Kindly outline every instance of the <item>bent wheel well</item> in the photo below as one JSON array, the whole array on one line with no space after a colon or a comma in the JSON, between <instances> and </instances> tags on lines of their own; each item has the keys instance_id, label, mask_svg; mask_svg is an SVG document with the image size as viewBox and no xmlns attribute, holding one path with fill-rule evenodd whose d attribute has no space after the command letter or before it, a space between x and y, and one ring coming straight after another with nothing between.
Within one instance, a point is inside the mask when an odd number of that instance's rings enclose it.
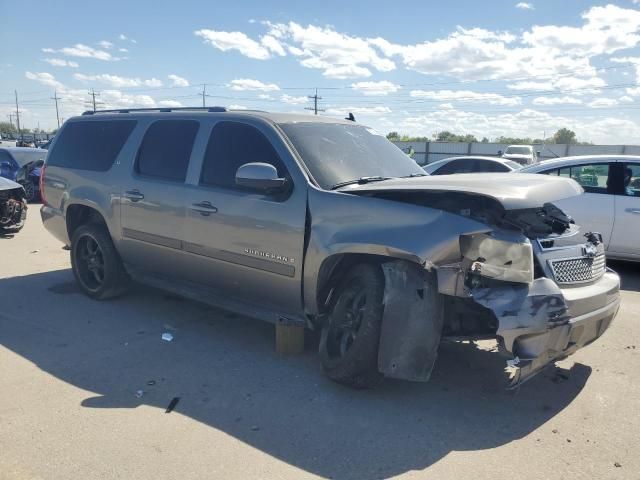
<instances>
[{"instance_id":1,"label":"bent wheel well","mask_svg":"<svg viewBox=\"0 0 640 480\"><path fill-rule=\"evenodd\" d=\"M68 238L71 239L76 229L82 225L89 223L95 223L103 225L106 229L106 223L102 215L96 209L83 205L71 205L67 208L66 215L66 222Z\"/></svg>"}]
</instances>

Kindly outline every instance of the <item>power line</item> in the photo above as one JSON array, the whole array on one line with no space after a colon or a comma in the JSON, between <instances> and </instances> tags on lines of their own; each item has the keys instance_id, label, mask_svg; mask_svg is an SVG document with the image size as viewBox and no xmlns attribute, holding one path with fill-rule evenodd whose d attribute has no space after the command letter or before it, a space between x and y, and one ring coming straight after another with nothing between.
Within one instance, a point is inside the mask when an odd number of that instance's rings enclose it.
<instances>
[{"instance_id":1,"label":"power line","mask_svg":"<svg viewBox=\"0 0 640 480\"><path fill-rule=\"evenodd\" d=\"M206 105L205 99L207 95L206 92L206 84L202 84L203 89L202 90L200 93L202 97L202 107L204 108Z\"/></svg>"},{"instance_id":2,"label":"power line","mask_svg":"<svg viewBox=\"0 0 640 480\"><path fill-rule=\"evenodd\" d=\"M313 107L305 107L305 110L310 110L314 111L314 114L317 115L319 111L324 113L325 109L319 109L318 106L318 101L322 99L323 98L318 96L317 87L313 96L309 96L306 98L312 99L314 103Z\"/></svg>"},{"instance_id":3,"label":"power line","mask_svg":"<svg viewBox=\"0 0 640 480\"><path fill-rule=\"evenodd\" d=\"M99 105L104 105L104 103L102 102L96 102L96 97L101 95L98 91L97 94L92 87L91 92L88 92L88 94L91 98L90 103L92 105L94 113L96 110L96 106Z\"/></svg>"}]
</instances>

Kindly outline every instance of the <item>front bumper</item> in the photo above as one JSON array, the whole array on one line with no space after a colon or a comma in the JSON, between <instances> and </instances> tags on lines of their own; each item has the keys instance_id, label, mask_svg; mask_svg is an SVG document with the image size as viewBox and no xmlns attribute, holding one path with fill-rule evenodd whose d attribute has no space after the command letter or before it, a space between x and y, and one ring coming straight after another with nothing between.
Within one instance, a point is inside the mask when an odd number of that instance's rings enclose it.
<instances>
[{"instance_id":1,"label":"front bumper","mask_svg":"<svg viewBox=\"0 0 640 480\"><path fill-rule=\"evenodd\" d=\"M539 372L551 362L565 358L600 337L607 329L617 313L620 302L619 291L620 281L616 272L608 271L594 283L577 287L561 288L549 278L538 278L528 285L513 285L497 288L478 288L471 291L474 301L492 311L498 322L497 334L506 352L514 357L508 364L513 367L511 388L518 386Z\"/></svg>"}]
</instances>

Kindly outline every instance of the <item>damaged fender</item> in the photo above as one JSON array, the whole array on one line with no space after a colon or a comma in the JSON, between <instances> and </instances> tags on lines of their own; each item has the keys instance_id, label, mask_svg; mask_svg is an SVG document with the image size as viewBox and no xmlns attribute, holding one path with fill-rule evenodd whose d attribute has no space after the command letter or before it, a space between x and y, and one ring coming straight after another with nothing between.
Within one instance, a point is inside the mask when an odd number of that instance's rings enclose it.
<instances>
[{"instance_id":1,"label":"damaged fender","mask_svg":"<svg viewBox=\"0 0 640 480\"><path fill-rule=\"evenodd\" d=\"M404 261L394 261L382 264L385 279L384 306L378 357L378 370L387 377L415 381L429 381L436 358L443 325L443 298L438 293L435 273L424 270L420 265Z\"/></svg>"}]
</instances>

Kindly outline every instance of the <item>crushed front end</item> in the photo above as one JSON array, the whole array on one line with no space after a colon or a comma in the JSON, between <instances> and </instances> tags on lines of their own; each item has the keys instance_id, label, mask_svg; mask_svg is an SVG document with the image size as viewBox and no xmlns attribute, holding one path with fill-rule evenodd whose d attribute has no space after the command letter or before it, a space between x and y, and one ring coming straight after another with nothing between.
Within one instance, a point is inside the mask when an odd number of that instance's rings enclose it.
<instances>
[{"instance_id":1,"label":"crushed front end","mask_svg":"<svg viewBox=\"0 0 640 480\"><path fill-rule=\"evenodd\" d=\"M538 209L508 211L501 218L499 227L490 232L460 236L461 262L438 267L439 291L463 301L467 314L480 312L492 332L497 338L502 351L510 357L507 364L511 374L511 387L518 386L539 372L550 363L564 358L597 339L609 327L619 308L619 276L606 267L604 247L600 234L592 233L582 234L569 217L549 203Z\"/></svg>"},{"instance_id":2,"label":"crushed front end","mask_svg":"<svg viewBox=\"0 0 640 480\"><path fill-rule=\"evenodd\" d=\"M25 197L25 192L22 186L14 182L10 182L3 178L4 182L0 187L0 234L9 234L18 232L24 225L26 219L27 205Z\"/></svg>"}]
</instances>

